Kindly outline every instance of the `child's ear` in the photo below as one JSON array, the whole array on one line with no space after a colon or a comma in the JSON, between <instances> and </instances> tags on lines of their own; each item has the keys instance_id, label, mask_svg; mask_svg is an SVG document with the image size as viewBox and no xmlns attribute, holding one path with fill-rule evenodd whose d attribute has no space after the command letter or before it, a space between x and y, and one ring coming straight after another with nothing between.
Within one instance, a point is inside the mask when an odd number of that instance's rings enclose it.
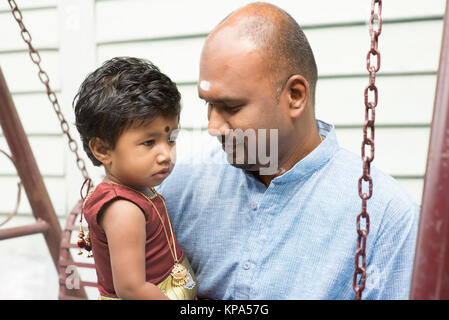
<instances>
[{"instance_id":1,"label":"child's ear","mask_svg":"<svg viewBox=\"0 0 449 320\"><path fill-rule=\"evenodd\" d=\"M109 145L109 144L97 137L93 138L89 141L89 147L94 157L104 165L109 165L111 161L111 155L110 153L111 149Z\"/></svg>"}]
</instances>

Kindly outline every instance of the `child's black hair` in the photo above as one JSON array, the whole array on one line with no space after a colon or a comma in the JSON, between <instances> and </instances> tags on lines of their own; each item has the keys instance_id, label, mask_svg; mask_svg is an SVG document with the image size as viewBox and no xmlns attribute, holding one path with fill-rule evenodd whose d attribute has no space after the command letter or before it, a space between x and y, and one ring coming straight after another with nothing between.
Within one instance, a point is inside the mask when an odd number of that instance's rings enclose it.
<instances>
[{"instance_id":1,"label":"child's black hair","mask_svg":"<svg viewBox=\"0 0 449 320\"><path fill-rule=\"evenodd\" d=\"M100 67L88 75L81 85L73 101L76 119L76 126L80 134L84 150L95 166L100 166L101 162L96 159L89 148L89 141L96 136L106 143L113 149L118 138L125 128L135 121L146 121L154 119L160 115L167 117L178 117L178 122L181 108L180 103L181 96L175 84L152 63L144 59L129 57L116 57L107 61Z\"/></svg>"}]
</instances>

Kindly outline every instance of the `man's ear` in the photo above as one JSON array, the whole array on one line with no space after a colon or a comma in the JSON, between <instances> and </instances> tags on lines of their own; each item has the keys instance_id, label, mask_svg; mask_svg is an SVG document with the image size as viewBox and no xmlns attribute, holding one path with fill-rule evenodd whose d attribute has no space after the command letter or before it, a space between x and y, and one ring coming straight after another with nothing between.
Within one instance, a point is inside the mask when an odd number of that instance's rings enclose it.
<instances>
[{"instance_id":1,"label":"man's ear","mask_svg":"<svg viewBox=\"0 0 449 320\"><path fill-rule=\"evenodd\" d=\"M310 93L308 81L301 75L292 75L288 80L285 86L288 101L289 105L289 113L291 118L296 118L300 117L303 112L306 108L309 102L309 97Z\"/></svg>"},{"instance_id":2,"label":"man's ear","mask_svg":"<svg viewBox=\"0 0 449 320\"><path fill-rule=\"evenodd\" d=\"M104 165L109 165L111 162L111 153L110 155L111 148L109 144L97 137L95 137L89 140L89 147L94 157Z\"/></svg>"}]
</instances>

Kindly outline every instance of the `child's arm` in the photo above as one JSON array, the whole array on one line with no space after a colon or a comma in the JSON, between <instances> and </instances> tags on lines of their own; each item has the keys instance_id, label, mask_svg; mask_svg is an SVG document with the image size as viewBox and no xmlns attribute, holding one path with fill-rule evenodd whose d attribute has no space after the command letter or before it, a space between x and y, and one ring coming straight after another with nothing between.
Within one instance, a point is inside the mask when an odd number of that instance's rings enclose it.
<instances>
[{"instance_id":1,"label":"child's arm","mask_svg":"<svg viewBox=\"0 0 449 320\"><path fill-rule=\"evenodd\" d=\"M105 232L107 237L110 256L114 287L117 295L123 299L168 299L157 286L146 281L145 258L145 242L146 238L145 217L141 210L134 203L124 200L117 200L110 205L99 218L99 223Z\"/></svg>"}]
</instances>

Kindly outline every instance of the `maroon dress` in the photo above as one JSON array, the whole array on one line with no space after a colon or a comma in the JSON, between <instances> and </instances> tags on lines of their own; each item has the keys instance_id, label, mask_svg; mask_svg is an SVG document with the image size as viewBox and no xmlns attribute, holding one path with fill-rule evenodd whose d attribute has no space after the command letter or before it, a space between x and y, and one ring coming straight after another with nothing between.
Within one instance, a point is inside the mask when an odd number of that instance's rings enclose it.
<instances>
[{"instance_id":1,"label":"maroon dress","mask_svg":"<svg viewBox=\"0 0 449 320\"><path fill-rule=\"evenodd\" d=\"M146 225L145 259L146 263L146 281L156 285L169 275L174 265L174 260L169 247L163 226L157 213L149 200L135 191L121 185L101 182L94 190L85 202L84 211L85 218L88 224L98 281L98 288L101 295L108 297L118 297L114 289L107 238L105 232L98 223L98 218L111 203L116 200L122 199L133 202L141 209L145 217ZM166 210L161 195L157 194L151 199L157 208L166 227L169 238L172 244L171 234ZM177 257L180 262L183 258L184 254L175 237L175 242Z\"/></svg>"}]
</instances>

